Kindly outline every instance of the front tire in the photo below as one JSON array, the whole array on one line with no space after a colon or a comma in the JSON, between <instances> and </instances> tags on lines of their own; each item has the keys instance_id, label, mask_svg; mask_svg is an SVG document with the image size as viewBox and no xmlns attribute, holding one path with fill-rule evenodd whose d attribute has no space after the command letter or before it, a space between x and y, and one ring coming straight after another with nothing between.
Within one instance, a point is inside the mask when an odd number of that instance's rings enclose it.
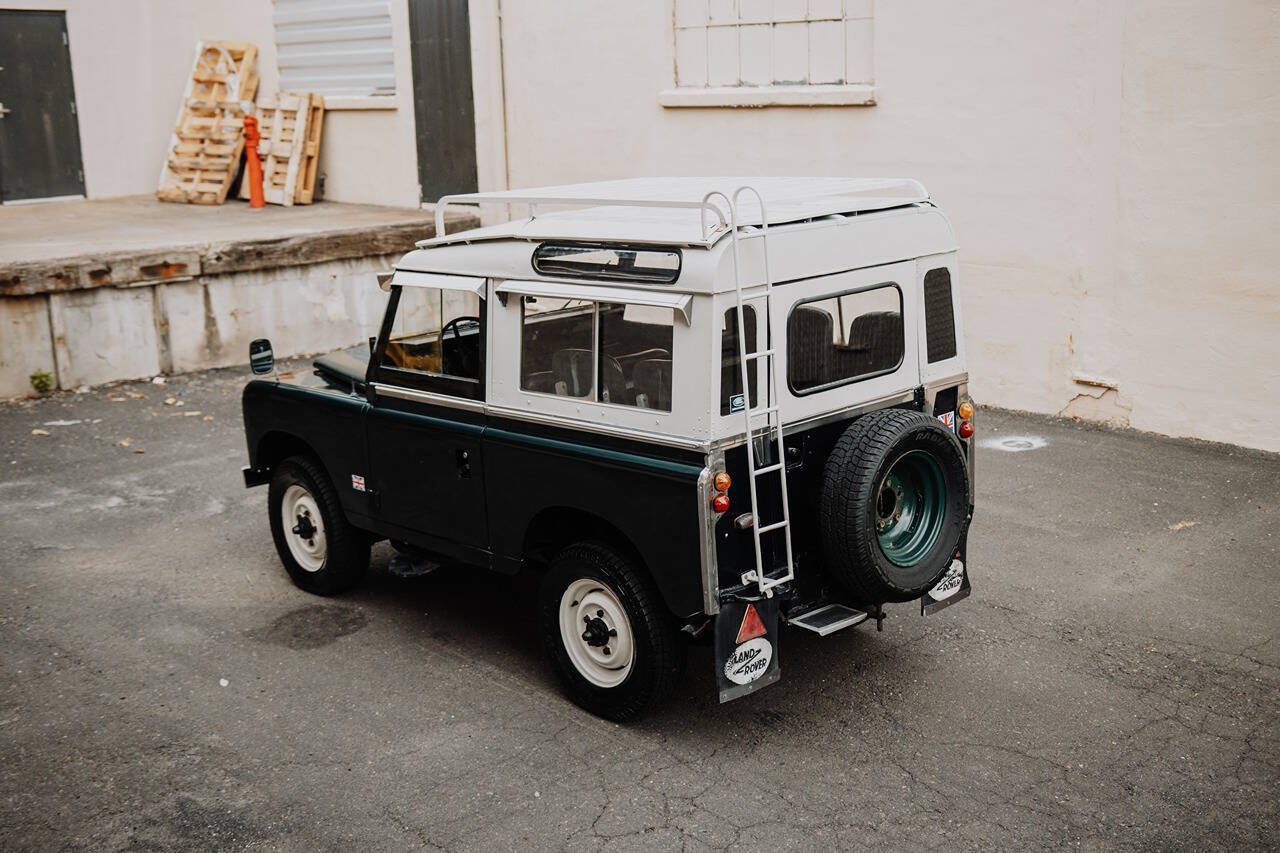
<instances>
[{"instance_id":1,"label":"front tire","mask_svg":"<svg viewBox=\"0 0 1280 853\"><path fill-rule=\"evenodd\" d=\"M330 595L344 591L360 581L369 565L370 549L368 537L348 522L328 476L316 462L307 457L295 456L282 462L273 470L268 499L271 530L279 556L295 585L313 594Z\"/></svg>"},{"instance_id":2,"label":"front tire","mask_svg":"<svg viewBox=\"0 0 1280 853\"><path fill-rule=\"evenodd\" d=\"M558 677L574 702L595 715L619 722L637 719L655 706L670 691L683 668L685 648L672 619L647 575L608 547L593 542L571 545L555 557L542 583L540 594L540 618L545 650Z\"/></svg>"}]
</instances>

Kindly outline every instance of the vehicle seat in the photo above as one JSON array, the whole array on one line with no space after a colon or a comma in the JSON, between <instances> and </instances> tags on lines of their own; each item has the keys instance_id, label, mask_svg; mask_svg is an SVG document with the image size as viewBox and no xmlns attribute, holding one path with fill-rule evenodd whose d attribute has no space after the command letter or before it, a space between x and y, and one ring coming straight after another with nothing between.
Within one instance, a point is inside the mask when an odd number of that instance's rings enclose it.
<instances>
[{"instance_id":1,"label":"vehicle seat","mask_svg":"<svg viewBox=\"0 0 1280 853\"><path fill-rule=\"evenodd\" d=\"M617 359L608 355L602 355L601 360L603 376L601 401L629 405L632 403L631 394L621 365Z\"/></svg>"},{"instance_id":2,"label":"vehicle seat","mask_svg":"<svg viewBox=\"0 0 1280 853\"><path fill-rule=\"evenodd\" d=\"M388 341L383 362L387 365L403 369L434 373L440 373L442 369L440 353L433 351L435 347L434 342L426 344L396 341Z\"/></svg>"},{"instance_id":3,"label":"vehicle seat","mask_svg":"<svg viewBox=\"0 0 1280 853\"><path fill-rule=\"evenodd\" d=\"M589 394L591 387L593 352L588 349L564 349L554 352L552 358L552 368L554 391L559 396L585 397Z\"/></svg>"},{"instance_id":4,"label":"vehicle seat","mask_svg":"<svg viewBox=\"0 0 1280 853\"><path fill-rule=\"evenodd\" d=\"M552 394L556 393L554 382L554 376L552 371L540 371L530 373L524 376L521 383L521 387L525 390L533 392Z\"/></svg>"},{"instance_id":5,"label":"vehicle seat","mask_svg":"<svg viewBox=\"0 0 1280 853\"><path fill-rule=\"evenodd\" d=\"M857 373L871 373L889 369L898 364L902 357L904 347L901 315L896 311L866 313L855 318L851 323L848 341L858 353Z\"/></svg>"},{"instance_id":6,"label":"vehicle seat","mask_svg":"<svg viewBox=\"0 0 1280 853\"><path fill-rule=\"evenodd\" d=\"M671 411L672 363L670 359L655 359L642 360L636 364L633 374L633 381L635 393L635 403L638 407L666 411Z\"/></svg>"},{"instance_id":7,"label":"vehicle seat","mask_svg":"<svg viewBox=\"0 0 1280 853\"><path fill-rule=\"evenodd\" d=\"M800 307L793 312L788 323L788 372L790 381L798 388L805 388L821 385L830 381L834 323L830 314L820 309Z\"/></svg>"}]
</instances>

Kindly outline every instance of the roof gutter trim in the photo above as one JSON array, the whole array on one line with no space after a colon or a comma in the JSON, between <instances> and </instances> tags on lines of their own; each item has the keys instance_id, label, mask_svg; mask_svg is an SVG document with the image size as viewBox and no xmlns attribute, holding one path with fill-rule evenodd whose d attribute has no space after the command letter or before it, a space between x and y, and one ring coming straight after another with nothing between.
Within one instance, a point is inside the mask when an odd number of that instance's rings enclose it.
<instances>
[{"instance_id":1,"label":"roof gutter trim","mask_svg":"<svg viewBox=\"0 0 1280 853\"><path fill-rule=\"evenodd\" d=\"M499 294L512 294L558 298L580 299L597 302L618 302L649 306L670 308L680 313L687 325L691 322L692 295L687 293L635 289L609 284L597 284L588 282L536 281L510 279L501 282L494 290Z\"/></svg>"}]
</instances>

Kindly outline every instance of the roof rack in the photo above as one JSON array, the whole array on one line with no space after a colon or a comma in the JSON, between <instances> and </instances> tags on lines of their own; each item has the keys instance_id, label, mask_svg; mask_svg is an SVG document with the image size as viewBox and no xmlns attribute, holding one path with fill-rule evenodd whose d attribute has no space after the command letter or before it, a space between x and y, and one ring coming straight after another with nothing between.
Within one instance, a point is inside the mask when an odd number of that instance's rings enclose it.
<instances>
[{"instance_id":1,"label":"roof rack","mask_svg":"<svg viewBox=\"0 0 1280 853\"><path fill-rule=\"evenodd\" d=\"M437 236L444 234L445 210L450 203L516 203L529 205L529 219L536 218L536 205L586 206L590 205L682 209L696 209L701 211L701 240L708 240L712 232L707 231L706 213L711 212L717 217L717 230L728 230L729 222L724 212L709 199L717 192L712 190L700 201L665 199L626 198L603 195L591 197L570 197L555 195L531 195L518 191L497 191L447 195L438 199L435 210L435 232Z\"/></svg>"},{"instance_id":2,"label":"roof rack","mask_svg":"<svg viewBox=\"0 0 1280 853\"><path fill-rule=\"evenodd\" d=\"M452 242L444 230L445 211L449 204L465 203L528 204L530 223L538 217L538 206L641 208L699 211L700 223L698 237L679 235L683 224L671 219L666 222L667 229L656 242L693 242L709 246L731 231L730 221L735 217L739 228L807 221L825 216L853 214L928 202L928 193L918 181L896 178L784 177L686 177L635 178L523 189L445 195L438 200L435 211L436 234L427 243ZM712 198L724 199L744 184L758 189L759 201L743 199L744 204L733 211ZM544 222L562 217L558 214L544 218ZM763 201L768 198L768 213Z\"/></svg>"}]
</instances>

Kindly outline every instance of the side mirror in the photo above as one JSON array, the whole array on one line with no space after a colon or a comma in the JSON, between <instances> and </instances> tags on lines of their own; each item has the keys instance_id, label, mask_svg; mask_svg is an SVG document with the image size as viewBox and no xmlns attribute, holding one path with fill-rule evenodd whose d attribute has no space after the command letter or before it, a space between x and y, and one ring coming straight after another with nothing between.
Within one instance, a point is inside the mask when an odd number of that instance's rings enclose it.
<instances>
[{"instance_id":1,"label":"side mirror","mask_svg":"<svg viewBox=\"0 0 1280 853\"><path fill-rule=\"evenodd\" d=\"M252 373L260 376L274 372L274 358L271 344L269 339L256 339L250 343L249 352L249 360Z\"/></svg>"}]
</instances>

